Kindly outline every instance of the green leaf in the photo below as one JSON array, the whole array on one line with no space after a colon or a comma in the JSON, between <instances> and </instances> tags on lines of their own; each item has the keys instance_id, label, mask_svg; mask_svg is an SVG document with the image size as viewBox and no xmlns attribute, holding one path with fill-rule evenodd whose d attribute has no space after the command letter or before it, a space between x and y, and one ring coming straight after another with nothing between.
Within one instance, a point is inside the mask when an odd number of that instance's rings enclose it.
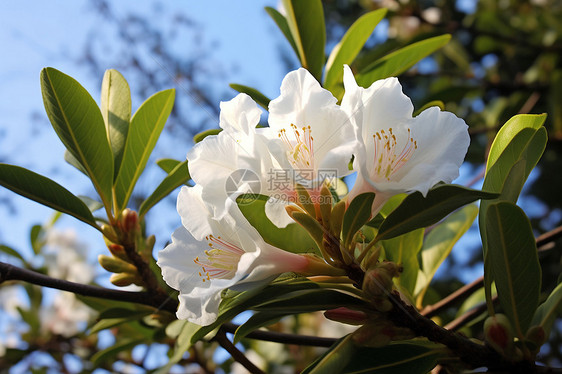
<instances>
[{"instance_id":1,"label":"green leaf","mask_svg":"<svg viewBox=\"0 0 562 374\"><path fill-rule=\"evenodd\" d=\"M102 115L95 101L83 87L74 79L53 68L44 68L41 72L41 83L44 106L52 126L63 143L70 153L84 168L107 209L111 206L112 187L114 174L114 166L112 153L107 136Z\"/></svg>"},{"instance_id":2,"label":"green leaf","mask_svg":"<svg viewBox=\"0 0 562 374\"><path fill-rule=\"evenodd\" d=\"M94 212L104 207L102 203L87 196L78 195L77 197L86 205L91 212Z\"/></svg>"},{"instance_id":3,"label":"green leaf","mask_svg":"<svg viewBox=\"0 0 562 374\"><path fill-rule=\"evenodd\" d=\"M532 321L531 326L535 326L538 325L542 326L544 330L547 338L549 336L553 325L556 318L562 316L562 283L555 288L544 303L539 306L534 315Z\"/></svg>"},{"instance_id":4,"label":"green leaf","mask_svg":"<svg viewBox=\"0 0 562 374\"><path fill-rule=\"evenodd\" d=\"M375 193L364 193L357 196L352 200L344 214L342 229L342 238L345 248L350 248L354 236L371 218L372 205L375 197Z\"/></svg>"},{"instance_id":5,"label":"green leaf","mask_svg":"<svg viewBox=\"0 0 562 374\"><path fill-rule=\"evenodd\" d=\"M396 209L390 213L380 227L376 240L389 239L416 229L429 226L439 221L455 210L465 205L480 199L491 199L497 197L498 194L475 190L456 185L440 185L429 190L425 199L419 191L408 195Z\"/></svg>"},{"instance_id":6,"label":"green leaf","mask_svg":"<svg viewBox=\"0 0 562 374\"><path fill-rule=\"evenodd\" d=\"M363 87L367 87L377 80L400 75L421 60L447 44L451 38L451 35L446 34L417 42L400 49L381 58L365 68L356 77L357 84Z\"/></svg>"},{"instance_id":7,"label":"green leaf","mask_svg":"<svg viewBox=\"0 0 562 374\"><path fill-rule=\"evenodd\" d=\"M161 200L167 196L178 187L184 184L191 179L187 165L187 160L186 160L175 167L158 186L154 191L141 205L139 211L139 216L142 217L156 204Z\"/></svg>"},{"instance_id":8,"label":"green leaf","mask_svg":"<svg viewBox=\"0 0 562 374\"><path fill-rule=\"evenodd\" d=\"M425 374L431 371L437 364L440 358L444 356L442 346L435 344L417 344L413 342L395 343L379 348L357 347L349 337L340 341L316 361L304 370L301 374L361 373L386 374L397 374L401 373L416 374Z\"/></svg>"},{"instance_id":9,"label":"green leaf","mask_svg":"<svg viewBox=\"0 0 562 374\"><path fill-rule=\"evenodd\" d=\"M9 256L13 257L23 262L24 263L26 263L25 259L23 257L19 252L12 248L8 246L4 245L0 245L0 252L2 252Z\"/></svg>"},{"instance_id":10,"label":"green leaf","mask_svg":"<svg viewBox=\"0 0 562 374\"><path fill-rule=\"evenodd\" d=\"M144 343L144 339L123 338L118 340L114 344L107 348L97 352L92 356L91 360L94 366L97 367L102 364L109 361L114 362L116 357L120 352L132 349L136 345Z\"/></svg>"},{"instance_id":11,"label":"green leaf","mask_svg":"<svg viewBox=\"0 0 562 374\"><path fill-rule=\"evenodd\" d=\"M403 270L397 280L398 284L411 295L413 295L418 276L419 264L417 259L418 253L422 248L424 233L424 229L418 229L391 239L387 240L381 242L387 260L391 261L403 267Z\"/></svg>"},{"instance_id":12,"label":"green leaf","mask_svg":"<svg viewBox=\"0 0 562 374\"><path fill-rule=\"evenodd\" d=\"M266 12L267 12L277 25L283 34L290 44L299 60L301 59L300 56L299 49L296 44L295 39L294 39L286 19L282 14L275 9L271 7L265 7Z\"/></svg>"},{"instance_id":13,"label":"green leaf","mask_svg":"<svg viewBox=\"0 0 562 374\"><path fill-rule=\"evenodd\" d=\"M161 159L157 159L156 163L165 173L169 174L177 165L181 163L181 161L173 159L168 158L165 158Z\"/></svg>"},{"instance_id":14,"label":"green leaf","mask_svg":"<svg viewBox=\"0 0 562 374\"><path fill-rule=\"evenodd\" d=\"M184 354L192 345L192 338L196 331L197 331L202 327L187 321L182 321L176 320L166 328L166 333L168 334L173 326L175 330L179 329L177 336L176 340L173 351L173 353L168 362L165 366L155 371L154 374L168 374L173 365L174 365L182 359Z\"/></svg>"},{"instance_id":15,"label":"green leaf","mask_svg":"<svg viewBox=\"0 0 562 374\"><path fill-rule=\"evenodd\" d=\"M77 197L60 185L50 179L26 169L17 166L0 163L0 185L5 187L18 194L28 198L51 208L70 215L90 225L98 230L100 230L87 206Z\"/></svg>"},{"instance_id":16,"label":"green leaf","mask_svg":"<svg viewBox=\"0 0 562 374\"><path fill-rule=\"evenodd\" d=\"M427 103L420 108L414 111L414 112L413 116L416 117L426 109L436 106L439 107L440 110L443 111L445 110L445 105L442 101L438 100L434 100Z\"/></svg>"},{"instance_id":17,"label":"green leaf","mask_svg":"<svg viewBox=\"0 0 562 374\"><path fill-rule=\"evenodd\" d=\"M195 135L193 138L194 143L198 143L208 136L214 135L218 135L222 130L223 129L210 129L201 132Z\"/></svg>"},{"instance_id":18,"label":"green leaf","mask_svg":"<svg viewBox=\"0 0 562 374\"><path fill-rule=\"evenodd\" d=\"M36 255L40 253L45 241L45 231L42 225L33 225L30 231L30 243L31 247Z\"/></svg>"},{"instance_id":19,"label":"green leaf","mask_svg":"<svg viewBox=\"0 0 562 374\"><path fill-rule=\"evenodd\" d=\"M290 314L302 313L339 308L343 305L349 308L369 310L369 304L358 298L338 291L327 289L314 289L292 292L274 300L259 304L253 307L254 310Z\"/></svg>"},{"instance_id":20,"label":"green leaf","mask_svg":"<svg viewBox=\"0 0 562 374\"><path fill-rule=\"evenodd\" d=\"M155 309L150 307L144 306L137 306L137 310L133 310L129 308L122 308L118 307L112 308L107 309L100 313L98 318L103 320L104 319L113 319L125 317L130 317L132 320L136 317L143 317L147 315L155 313Z\"/></svg>"},{"instance_id":21,"label":"green leaf","mask_svg":"<svg viewBox=\"0 0 562 374\"><path fill-rule=\"evenodd\" d=\"M521 209L512 203L508 202L497 202L489 205L486 215L486 227L489 264L492 271L502 309L513 325L518 336L522 338L529 326L539 302L541 278L541 269L538 259L536 243L529 220Z\"/></svg>"},{"instance_id":22,"label":"green leaf","mask_svg":"<svg viewBox=\"0 0 562 374\"><path fill-rule=\"evenodd\" d=\"M88 173L82 164L67 150L65 150L64 155L64 160L69 164L74 167L88 177Z\"/></svg>"},{"instance_id":23,"label":"green leaf","mask_svg":"<svg viewBox=\"0 0 562 374\"><path fill-rule=\"evenodd\" d=\"M282 3L286 12L286 18L288 26L295 43L302 66L308 70L319 82L321 81L323 65L324 67L326 37L323 8L321 0L283 0Z\"/></svg>"},{"instance_id":24,"label":"green leaf","mask_svg":"<svg viewBox=\"0 0 562 374\"><path fill-rule=\"evenodd\" d=\"M173 106L175 94L175 89L169 89L155 94L146 100L132 117L126 142L120 170L115 181L115 191L116 211L119 212L126 207L138 179L145 168L151 153L161 133Z\"/></svg>"},{"instance_id":25,"label":"green leaf","mask_svg":"<svg viewBox=\"0 0 562 374\"><path fill-rule=\"evenodd\" d=\"M369 38L380 21L386 16L387 9L379 9L365 14L355 21L348 30L340 41L331 52L325 67L324 87L333 92L335 88L339 86L343 80L343 65L352 63L361 50L364 45ZM340 94L334 96L341 98Z\"/></svg>"},{"instance_id":26,"label":"green leaf","mask_svg":"<svg viewBox=\"0 0 562 374\"><path fill-rule=\"evenodd\" d=\"M145 312L147 311L136 311L129 309L129 314L122 317L107 318L99 321L90 329L90 334L91 334L110 328L120 325L125 323L125 324L135 320L139 320L150 313ZM121 309L127 309L126 307ZM115 313L113 312L107 312L110 313Z\"/></svg>"},{"instance_id":27,"label":"green leaf","mask_svg":"<svg viewBox=\"0 0 562 374\"><path fill-rule=\"evenodd\" d=\"M414 296L418 296L420 303L424 296L430 283L442 262L447 258L456 242L469 230L478 213L478 206L471 204L453 213L442 222L431 230L425 239L421 252L421 271L419 272Z\"/></svg>"},{"instance_id":28,"label":"green leaf","mask_svg":"<svg viewBox=\"0 0 562 374\"><path fill-rule=\"evenodd\" d=\"M126 141L131 113L131 98L129 85L123 76L116 69L110 69L105 72L102 83L101 92L101 111L112 150L115 164L114 169L115 176L117 176L120 166Z\"/></svg>"},{"instance_id":29,"label":"green leaf","mask_svg":"<svg viewBox=\"0 0 562 374\"><path fill-rule=\"evenodd\" d=\"M233 343L236 344L242 339L250 333L262 327L268 326L278 322L282 318L287 315L285 313L267 312L255 312L247 321L236 329L233 339Z\"/></svg>"},{"instance_id":30,"label":"green leaf","mask_svg":"<svg viewBox=\"0 0 562 374\"><path fill-rule=\"evenodd\" d=\"M296 223L292 223L283 228L279 228L272 223L267 217L265 213L265 204L268 200L268 196L258 195L241 195L237 200L240 210L253 227L257 230L267 243L279 248L295 253L314 253L320 255L318 248L314 241L305 229Z\"/></svg>"},{"instance_id":31,"label":"green leaf","mask_svg":"<svg viewBox=\"0 0 562 374\"><path fill-rule=\"evenodd\" d=\"M240 93L244 93L250 96L255 102L261 106L266 110L268 110L270 99L268 98L258 90L251 87L246 86L238 84L231 83L229 86Z\"/></svg>"}]
</instances>

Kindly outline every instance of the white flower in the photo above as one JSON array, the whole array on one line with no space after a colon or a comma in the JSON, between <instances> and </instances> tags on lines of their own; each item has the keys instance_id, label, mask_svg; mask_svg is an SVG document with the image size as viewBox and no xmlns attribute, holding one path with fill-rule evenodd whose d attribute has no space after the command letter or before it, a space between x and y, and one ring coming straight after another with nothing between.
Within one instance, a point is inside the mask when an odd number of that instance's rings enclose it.
<instances>
[{"instance_id":1,"label":"white flower","mask_svg":"<svg viewBox=\"0 0 562 374\"><path fill-rule=\"evenodd\" d=\"M178 197L178 211L182 219L183 227L178 228L173 234L171 243L159 253L158 264L162 270L163 277L167 284L180 292L177 317L201 325L208 325L216 320L222 291L227 288L235 287L240 290L268 282L281 273L292 271L305 273L311 268L317 269L319 261L310 256L293 254L274 247L264 242L255 229L249 225L233 201L227 204L228 213L220 218L213 217L211 208L201 199L202 189L200 185L189 188L184 186Z\"/></svg>"},{"instance_id":2,"label":"white flower","mask_svg":"<svg viewBox=\"0 0 562 374\"><path fill-rule=\"evenodd\" d=\"M77 299L73 293L65 292L57 292L52 304L47 307L40 310L41 328L46 331L66 337L70 337L82 331L86 328L87 324L94 316L95 312L90 308Z\"/></svg>"},{"instance_id":3,"label":"white flower","mask_svg":"<svg viewBox=\"0 0 562 374\"><path fill-rule=\"evenodd\" d=\"M71 230L61 231L51 228L47 232L46 239L45 260L49 275L52 277L84 284L90 283L94 279L95 273L93 266L86 261L87 244L79 242L76 231Z\"/></svg>"},{"instance_id":4,"label":"white flower","mask_svg":"<svg viewBox=\"0 0 562 374\"><path fill-rule=\"evenodd\" d=\"M311 195L318 194L324 180L342 177L350 173L348 164L352 156L354 137L351 125L344 111L337 104L337 100L329 91L325 90L307 70L301 68L286 75L281 86L281 95L269 104L269 127L256 129L261 112L249 96L240 94L232 100L221 104L220 126L225 130L217 136L209 136L195 146L188 154L190 175L195 182L203 186L203 200L223 201L247 192L260 193L271 197L266 206L266 215L280 228L292 222L284 207L297 196L293 187L298 183L310 189ZM236 192L225 188L228 179L240 170L248 170L259 183L256 191L256 184L240 183ZM224 205L217 202L214 213L219 217L225 213Z\"/></svg>"},{"instance_id":5,"label":"white flower","mask_svg":"<svg viewBox=\"0 0 562 374\"><path fill-rule=\"evenodd\" d=\"M452 113L440 111L438 107L428 108L416 117L412 117L413 106L409 98L403 93L397 78L392 78L376 81L367 90L358 86L349 67L345 66L344 74L345 94L341 105L349 115L354 128L358 144L355 154L354 169L358 171L357 180L348 197L348 201L363 192L376 192L373 215L389 197L398 193L419 191L425 196L430 187L441 181L449 184L457 177L468 148L470 140L466 123Z\"/></svg>"}]
</instances>

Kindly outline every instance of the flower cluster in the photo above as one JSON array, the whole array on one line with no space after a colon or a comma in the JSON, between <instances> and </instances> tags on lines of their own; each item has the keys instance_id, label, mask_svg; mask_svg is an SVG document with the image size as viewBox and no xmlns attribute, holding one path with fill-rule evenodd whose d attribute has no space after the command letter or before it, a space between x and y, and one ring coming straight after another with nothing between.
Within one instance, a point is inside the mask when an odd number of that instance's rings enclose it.
<instances>
[{"instance_id":1,"label":"flower cluster","mask_svg":"<svg viewBox=\"0 0 562 374\"><path fill-rule=\"evenodd\" d=\"M341 274L341 269L333 268L315 256L294 254L274 247L266 243L244 217L235 201L240 195L249 193L269 196L265 208L266 216L280 229L295 222L287 212L293 212L300 193L304 189L313 207L308 214L321 221L322 189L357 171L356 183L346 197L348 206L352 199L364 192L376 192L372 214L376 213L393 194L420 191L425 195L430 187L439 182L449 183L456 178L469 144L467 126L463 120L436 107L429 108L416 117L412 117L413 107L396 78L381 80L366 89L358 86L350 69L346 65L344 79L345 93L341 105L305 68L290 72L282 82L280 96L269 103L268 127L258 127L262 112L249 96L240 94L230 101L221 103L220 126L224 130L215 136L208 136L188 152L189 172L196 186L183 188L178 196L177 207L183 225L173 234L172 243L160 252L158 262L166 282L180 292L178 317L200 324L210 324L216 319L222 291L227 288L241 289L268 282L283 272L294 272L305 275L328 275Z\"/></svg>"}]
</instances>

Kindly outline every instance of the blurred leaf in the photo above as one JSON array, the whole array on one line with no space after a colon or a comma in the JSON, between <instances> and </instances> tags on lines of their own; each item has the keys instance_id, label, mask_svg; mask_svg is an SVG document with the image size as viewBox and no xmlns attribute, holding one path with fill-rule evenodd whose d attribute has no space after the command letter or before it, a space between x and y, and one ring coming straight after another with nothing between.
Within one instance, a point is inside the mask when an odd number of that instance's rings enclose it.
<instances>
[{"instance_id":1,"label":"blurred leaf","mask_svg":"<svg viewBox=\"0 0 562 374\"><path fill-rule=\"evenodd\" d=\"M70 215L90 225L98 230L100 230L87 206L77 197L60 185L50 179L26 169L17 166L0 163L0 185L5 187L18 194L28 198L48 207Z\"/></svg>"},{"instance_id":2,"label":"blurred leaf","mask_svg":"<svg viewBox=\"0 0 562 374\"><path fill-rule=\"evenodd\" d=\"M293 49L298 59L301 60L299 49L296 44L286 19L282 14L275 9L271 7L265 7L266 11L274 21L282 32L285 37L288 41Z\"/></svg>"},{"instance_id":3,"label":"blurred leaf","mask_svg":"<svg viewBox=\"0 0 562 374\"><path fill-rule=\"evenodd\" d=\"M90 330L90 334L93 334L103 330L111 328L119 325L128 323L135 320L139 320L148 314L145 312L137 312L130 310L129 314L122 317L107 318L99 321L92 326Z\"/></svg>"},{"instance_id":4,"label":"blurred leaf","mask_svg":"<svg viewBox=\"0 0 562 374\"><path fill-rule=\"evenodd\" d=\"M124 77L116 69L110 69L105 71L102 83L101 92L101 111L106 128L107 134L113 154L114 162L114 176L117 177L120 166L126 141L131 113L131 98L129 86Z\"/></svg>"},{"instance_id":5,"label":"blurred leaf","mask_svg":"<svg viewBox=\"0 0 562 374\"><path fill-rule=\"evenodd\" d=\"M116 356L121 352L130 350L137 345L144 343L144 339L136 339L124 337L118 340L112 345L107 348L97 352L90 358L94 366L98 367L102 364L109 361L114 362L116 361Z\"/></svg>"},{"instance_id":6,"label":"blurred leaf","mask_svg":"<svg viewBox=\"0 0 562 374\"><path fill-rule=\"evenodd\" d=\"M161 200L167 196L178 187L184 184L191 179L188 169L186 160L175 167L158 186L153 192L141 205L139 211L139 216L142 217L156 204Z\"/></svg>"},{"instance_id":7,"label":"blurred leaf","mask_svg":"<svg viewBox=\"0 0 562 374\"><path fill-rule=\"evenodd\" d=\"M418 297L418 304L420 304L430 283L439 267L448 256L456 243L468 230L477 216L478 212L478 206L471 204L453 213L442 222L433 228L425 238L421 252L421 266L417 281L416 288L414 295Z\"/></svg>"},{"instance_id":8,"label":"blurred leaf","mask_svg":"<svg viewBox=\"0 0 562 374\"><path fill-rule=\"evenodd\" d=\"M12 248L8 246L4 245L0 245L0 252L2 252L9 256L13 257L23 262L24 263L26 263L25 259L23 257L19 252Z\"/></svg>"},{"instance_id":9,"label":"blurred leaf","mask_svg":"<svg viewBox=\"0 0 562 374\"><path fill-rule=\"evenodd\" d=\"M33 225L31 229L30 230L30 243L31 247L36 255L40 253L44 243L45 230L44 230L43 226L39 225Z\"/></svg>"},{"instance_id":10,"label":"blurred leaf","mask_svg":"<svg viewBox=\"0 0 562 374\"><path fill-rule=\"evenodd\" d=\"M246 86L238 84L231 83L229 86L240 93L244 93L250 96L255 102L261 106L266 110L268 110L270 99L268 98L258 90L251 87Z\"/></svg>"},{"instance_id":11,"label":"blurred leaf","mask_svg":"<svg viewBox=\"0 0 562 374\"><path fill-rule=\"evenodd\" d=\"M192 338L195 332L199 330L202 327L187 321L180 321L176 320L166 328L166 332L168 335L169 328L173 326L174 330L178 330L177 335L173 350L173 353L168 362L165 366L156 370L153 374L165 374L169 373L173 365L174 365L182 359L184 354L192 345Z\"/></svg>"},{"instance_id":12,"label":"blurred leaf","mask_svg":"<svg viewBox=\"0 0 562 374\"><path fill-rule=\"evenodd\" d=\"M424 234L424 229L418 229L391 239L387 240L381 242L387 260L391 261L399 265L403 266L403 271L397 279L398 284L406 290L411 295L413 295L417 279L420 266L417 258L418 254L422 247Z\"/></svg>"},{"instance_id":13,"label":"blurred leaf","mask_svg":"<svg viewBox=\"0 0 562 374\"><path fill-rule=\"evenodd\" d=\"M177 165L181 163L181 161L173 159L168 158L165 158L161 159L157 159L156 163L165 173L169 174Z\"/></svg>"},{"instance_id":14,"label":"blurred leaf","mask_svg":"<svg viewBox=\"0 0 562 374\"><path fill-rule=\"evenodd\" d=\"M113 319L125 317L133 317L130 319L134 319L134 317L143 317L147 315L152 314L155 312L154 308L139 305L136 309L138 310L133 310L129 308L122 308L118 307L112 308L107 309L100 313L98 317L100 319Z\"/></svg>"},{"instance_id":15,"label":"blurred leaf","mask_svg":"<svg viewBox=\"0 0 562 374\"><path fill-rule=\"evenodd\" d=\"M473 202L479 199L491 199L497 197L498 194L475 190L456 185L439 185L429 190L425 199L420 192L415 192L407 196L397 208L389 214L380 227L376 240L389 239L416 229L429 226L436 223L455 210L465 205Z\"/></svg>"},{"instance_id":16,"label":"blurred leaf","mask_svg":"<svg viewBox=\"0 0 562 374\"><path fill-rule=\"evenodd\" d=\"M335 89L343 82L343 65L350 65L359 53L369 38L380 21L386 16L387 9L379 9L365 14L355 21L347 31L340 41L333 49L329 57L325 67L324 88L330 90L334 95L340 99L342 95L337 95Z\"/></svg>"},{"instance_id":17,"label":"blurred leaf","mask_svg":"<svg viewBox=\"0 0 562 374\"><path fill-rule=\"evenodd\" d=\"M210 129L201 132L195 135L193 138L194 143L198 143L208 136L214 135L218 135L222 130L223 129Z\"/></svg>"},{"instance_id":18,"label":"blurred leaf","mask_svg":"<svg viewBox=\"0 0 562 374\"><path fill-rule=\"evenodd\" d=\"M497 202L489 205L486 215L486 227L489 264L496 284L498 295L502 309L513 325L518 336L522 338L529 326L539 302L541 279L541 270L537 253L536 243L530 223L524 212L517 206L509 202Z\"/></svg>"},{"instance_id":19,"label":"blurred leaf","mask_svg":"<svg viewBox=\"0 0 562 374\"><path fill-rule=\"evenodd\" d=\"M283 228L279 228L272 223L267 217L265 213L265 204L268 199L268 196L258 195L249 195L241 195L237 200L238 205L242 213L250 223L260 234L266 242L276 247L295 253L311 253L320 254L319 250L314 241L305 229L296 223L292 223Z\"/></svg>"},{"instance_id":20,"label":"blurred leaf","mask_svg":"<svg viewBox=\"0 0 562 374\"><path fill-rule=\"evenodd\" d=\"M286 13L286 20L290 31L295 43L302 66L308 70L319 82L321 81L322 71L324 64L326 35L322 2L319 0L281 0Z\"/></svg>"},{"instance_id":21,"label":"blurred leaf","mask_svg":"<svg viewBox=\"0 0 562 374\"><path fill-rule=\"evenodd\" d=\"M546 301L539 306L534 315L530 326L535 326L539 325L542 326L545 332L545 336L549 337L552 328L555 320L562 315L562 282L554 289L548 297Z\"/></svg>"},{"instance_id":22,"label":"blurred leaf","mask_svg":"<svg viewBox=\"0 0 562 374\"><path fill-rule=\"evenodd\" d=\"M375 193L364 193L355 197L351 202L347 208L344 215L342 229L342 238L345 248L350 248L354 236L371 218L372 205L375 198Z\"/></svg>"},{"instance_id":23,"label":"blurred leaf","mask_svg":"<svg viewBox=\"0 0 562 374\"><path fill-rule=\"evenodd\" d=\"M119 212L126 207L138 179L145 168L151 153L161 133L174 104L175 90L169 89L157 93L153 95L144 102L132 117L126 142L122 160L121 167L115 181L115 191L116 211Z\"/></svg>"},{"instance_id":24,"label":"blurred leaf","mask_svg":"<svg viewBox=\"0 0 562 374\"><path fill-rule=\"evenodd\" d=\"M363 87L367 87L377 80L400 75L421 60L447 44L451 38L451 35L446 34L414 43L389 54L368 66L356 76L357 84Z\"/></svg>"},{"instance_id":25,"label":"blurred leaf","mask_svg":"<svg viewBox=\"0 0 562 374\"><path fill-rule=\"evenodd\" d=\"M109 211L114 173L113 155L109 144L102 115L95 101L83 87L74 79L53 68L44 68L41 72L41 83L44 106L53 128L67 149L83 167L89 176L95 188Z\"/></svg>"},{"instance_id":26,"label":"blurred leaf","mask_svg":"<svg viewBox=\"0 0 562 374\"><path fill-rule=\"evenodd\" d=\"M562 105L561 107L562 99L562 70L555 70L550 78L550 91L548 95L549 105L549 112L552 117L552 123L555 136L560 137L562 136Z\"/></svg>"},{"instance_id":27,"label":"blurred leaf","mask_svg":"<svg viewBox=\"0 0 562 374\"><path fill-rule=\"evenodd\" d=\"M258 329L262 327L268 326L278 322L282 318L287 315L285 313L267 312L255 312L248 320L236 329L233 339L233 343L236 344L237 343L246 336L253 331Z\"/></svg>"},{"instance_id":28,"label":"blurred leaf","mask_svg":"<svg viewBox=\"0 0 562 374\"><path fill-rule=\"evenodd\" d=\"M437 364L440 358L444 355L442 346L435 344L417 344L413 342L395 343L379 348L357 347L349 337L340 341L312 364L304 370L302 374L362 373L385 374L425 374L431 371Z\"/></svg>"}]
</instances>

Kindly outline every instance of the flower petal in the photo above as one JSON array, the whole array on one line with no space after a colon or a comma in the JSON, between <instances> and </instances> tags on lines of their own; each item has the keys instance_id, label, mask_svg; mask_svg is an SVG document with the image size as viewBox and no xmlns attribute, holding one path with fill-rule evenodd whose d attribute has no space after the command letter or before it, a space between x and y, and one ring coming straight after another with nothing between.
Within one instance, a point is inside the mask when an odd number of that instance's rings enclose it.
<instances>
[{"instance_id":1,"label":"flower petal","mask_svg":"<svg viewBox=\"0 0 562 374\"><path fill-rule=\"evenodd\" d=\"M233 99L229 101L220 103L220 127L229 132L237 137L241 135L250 136L254 134L254 131L260 120L262 111L258 107L256 103L246 94L240 93Z\"/></svg>"}]
</instances>

